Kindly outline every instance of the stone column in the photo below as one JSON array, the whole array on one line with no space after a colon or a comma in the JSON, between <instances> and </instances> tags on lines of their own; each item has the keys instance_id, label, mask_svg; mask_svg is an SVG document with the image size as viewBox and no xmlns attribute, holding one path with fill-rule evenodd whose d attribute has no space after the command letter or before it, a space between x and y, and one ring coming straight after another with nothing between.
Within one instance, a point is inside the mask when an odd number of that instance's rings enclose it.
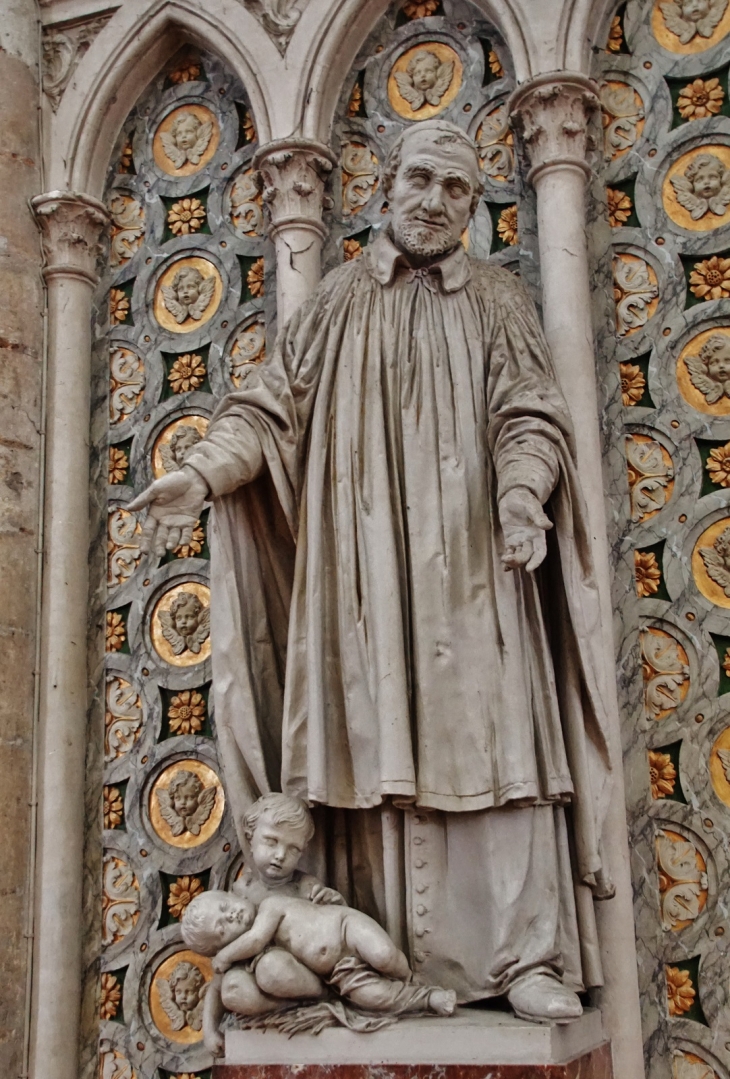
<instances>
[{"instance_id":1,"label":"stone column","mask_svg":"<svg viewBox=\"0 0 730 1079\"><path fill-rule=\"evenodd\" d=\"M623 1079L643 1079L644 1074L620 730L616 690L608 543L605 510L586 234L585 188L592 171L586 160L591 116L599 106L595 84L581 74L542 75L517 88L510 101L511 122L522 141L530 166L527 178L536 191L544 328L559 379L569 406L575 428L579 470L587 505L603 618L607 705L613 717L613 796L606 826L606 857L618 891L614 899L596 903L605 985L599 996L604 1024L612 1042L615 1074Z\"/></svg>"},{"instance_id":2,"label":"stone column","mask_svg":"<svg viewBox=\"0 0 730 1079\"><path fill-rule=\"evenodd\" d=\"M263 188L263 196L270 218L269 234L275 243L277 264L277 317L279 327L283 326L299 306L315 289L321 277L320 253L327 231L321 219L323 205L328 205L323 186L336 161L330 150L324 145L309 139L284 139L269 143L258 150L254 158L254 165L259 171Z\"/></svg>"},{"instance_id":3,"label":"stone column","mask_svg":"<svg viewBox=\"0 0 730 1079\"><path fill-rule=\"evenodd\" d=\"M30 1075L35 1079L78 1079L78 1037L81 995L81 953L87 681L86 651L88 595L91 302L100 233L109 218L103 204L87 196L68 192L39 195L31 202L42 236L48 297L47 396L45 499L46 535L42 594L38 784L39 789L33 990L33 1016Z\"/></svg>"},{"instance_id":4,"label":"stone column","mask_svg":"<svg viewBox=\"0 0 730 1079\"><path fill-rule=\"evenodd\" d=\"M36 637L42 403L43 311L40 243L27 201L40 190L40 152L37 113L39 101L38 68L39 53L38 12L34 0L16 0L4 6L0 20L0 195L0 566L0 638L3 642L0 681L0 819L3 823L2 896L0 910L0 1075L15 1078L25 1071L24 1023L27 1019L26 987L29 983L30 905L33 822L32 763Z\"/></svg>"}]
</instances>

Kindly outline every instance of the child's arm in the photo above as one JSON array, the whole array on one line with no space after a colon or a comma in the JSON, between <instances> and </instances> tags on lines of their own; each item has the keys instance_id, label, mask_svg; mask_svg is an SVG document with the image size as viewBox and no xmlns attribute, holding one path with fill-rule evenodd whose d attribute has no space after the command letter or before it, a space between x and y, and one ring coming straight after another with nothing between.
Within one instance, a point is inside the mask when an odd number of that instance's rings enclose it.
<instances>
[{"instance_id":1,"label":"child's arm","mask_svg":"<svg viewBox=\"0 0 730 1079\"><path fill-rule=\"evenodd\" d=\"M204 998L202 1022L204 1043L209 1052L215 1057L220 1057L224 1055L224 1049L225 1045L224 1038L219 1029L219 1025L224 1011L221 998L221 992L222 974L215 973L212 980L208 985Z\"/></svg>"},{"instance_id":2,"label":"child's arm","mask_svg":"<svg viewBox=\"0 0 730 1079\"><path fill-rule=\"evenodd\" d=\"M264 901L261 906L250 929L224 947L213 959L213 967L215 971L222 974L234 963L251 958L256 955L268 944L273 940L283 915L279 910Z\"/></svg>"}]
</instances>

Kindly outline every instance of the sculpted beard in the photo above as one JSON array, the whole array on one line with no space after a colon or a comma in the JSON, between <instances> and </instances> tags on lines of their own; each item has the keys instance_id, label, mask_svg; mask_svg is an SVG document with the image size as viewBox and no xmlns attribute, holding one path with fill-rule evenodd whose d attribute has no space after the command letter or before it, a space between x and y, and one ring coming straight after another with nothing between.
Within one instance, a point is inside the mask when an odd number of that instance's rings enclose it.
<instances>
[{"instance_id":1,"label":"sculpted beard","mask_svg":"<svg viewBox=\"0 0 730 1079\"><path fill-rule=\"evenodd\" d=\"M414 218L393 221L394 235L398 244L413 254L424 257L435 257L445 253L455 246L456 242L447 224L436 227L424 223Z\"/></svg>"}]
</instances>

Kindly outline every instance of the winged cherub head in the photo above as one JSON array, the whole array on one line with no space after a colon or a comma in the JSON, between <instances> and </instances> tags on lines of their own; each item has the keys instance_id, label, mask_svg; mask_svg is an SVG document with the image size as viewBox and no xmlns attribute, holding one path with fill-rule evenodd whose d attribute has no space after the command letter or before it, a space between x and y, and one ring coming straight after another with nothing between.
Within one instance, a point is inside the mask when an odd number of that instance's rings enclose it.
<instances>
[{"instance_id":1,"label":"winged cherub head","mask_svg":"<svg viewBox=\"0 0 730 1079\"><path fill-rule=\"evenodd\" d=\"M157 792L161 815L171 829L173 836L180 836L186 831L199 836L202 827L210 817L215 802L216 790L215 786L205 787L200 778L192 771L182 768L175 772L167 788L160 787Z\"/></svg>"},{"instance_id":2,"label":"winged cherub head","mask_svg":"<svg viewBox=\"0 0 730 1079\"><path fill-rule=\"evenodd\" d=\"M426 103L437 107L452 82L454 70L454 62L450 60L442 62L436 53L427 49L422 49L413 54L407 65L405 72L395 72L394 77L400 94L408 103L415 112Z\"/></svg>"},{"instance_id":3,"label":"winged cherub head","mask_svg":"<svg viewBox=\"0 0 730 1079\"><path fill-rule=\"evenodd\" d=\"M722 588L726 596L730 597L730 527L727 527L716 539L711 547L699 548L699 553L702 559L709 577Z\"/></svg>"},{"instance_id":4,"label":"winged cherub head","mask_svg":"<svg viewBox=\"0 0 730 1079\"><path fill-rule=\"evenodd\" d=\"M730 397L730 337L722 334L713 334L702 346L698 356L686 356L685 362L692 384L705 398L708 404L714 404L724 396Z\"/></svg>"},{"instance_id":5,"label":"winged cherub head","mask_svg":"<svg viewBox=\"0 0 730 1079\"><path fill-rule=\"evenodd\" d=\"M185 266L176 273L170 286L162 285L161 290L165 307L173 316L178 324L182 324L188 317L199 321L211 302L215 286L215 276L205 277L195 266Z\"/></svg>"},{"instance_id":6,"label":"winged cherub head","mask_svg":"<svg viewBox=\"0 0 730 1079\"><path fill-rule=\"evenodd\" d=\"M187 961L182 961L176 965L168 980L160 979L158 985L162 1004L174 1030L180 1030L187 1026L194 1030L200 1030L202 1026L202 1004L206 988L204 976L197 966Z\"/></svg>"},{"instance_id":7,"label":"winged cherub head","mask_svg":"<svg viewBox=\"0 0 730 1079\"><path fill-rule=\"evenodd\" d=\"M666 26L670 32L679 38L681 44L688 44L698 33L701 37L710 38L723 16L727 7L728 0L668 0L660 5Z\"/></svg>"},{"instance_id":8,"label":"winged cherub head","mask_svg":"<svg viewBox=\"0 0 730 1079\"><path fill-rule=\"evenodd\" d=\"M165 153L176 169L180 169L188 162L194 165L198 165L210 142L213 130L212 121L202 121L193 111L184 110L176 116L168 131L160 133L160 138Z\"/></svg>"},{"instance_id":9,"label":"winged cherub head","mask_svg":"<svg viewBox=\"0 0 730 1079\"><path fill-rule=\"evenodd\" d=\"M163 464L167 473L180 469L190 451L202 440L202 436L198 430L190 424L181 424L174 432L168 445L161 445L160 450Z\"/></svg>"},{"instance_id":10,"label":"winged cherub head","mask_svg":"<svg viewBox=\"0 0 730 1079\"><path fill-rule=\"evenodd\" d=\"M694 158L681 175L673 176L671 180L678 202L689 211L693 220L697 220L709 211L719 216L724 214L730 201L730 172L715 154L703 153Z\"/></svg>"},{"instance_id":11,"label":"winged cherub head","mask_svg":"<svg viewBox=\"0 0 730 1079\"><path fill-rule=\"evenodd\" d=\"M180 591L173 600L168 611L160 610L159 615L163 635L170 644L175 655L179 655L188 650L196 654L200 652L203 642L208 639L210 632L210 608L205 606L194 593Z\"/></svg>"}]
</instances>

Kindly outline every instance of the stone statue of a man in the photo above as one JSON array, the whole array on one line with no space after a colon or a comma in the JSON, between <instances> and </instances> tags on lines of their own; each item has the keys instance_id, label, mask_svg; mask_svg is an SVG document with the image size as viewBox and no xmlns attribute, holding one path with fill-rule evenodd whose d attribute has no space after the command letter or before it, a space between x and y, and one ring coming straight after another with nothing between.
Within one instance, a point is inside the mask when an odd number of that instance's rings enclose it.
<instances>
[{"instance_id":1,"label":"stone statue of a man","mask_svg":"<svg viewBox=\"0 0 730 1079\"><path fill-rule=\"evenodd\" d=\"M480 198L482 183L476 148L459 128L438 120L413 125L393 144L382 179L392 221L358 259L331 272L283 330L273 354L224 400L182 469L157 480L130 508L149 506L144 542L159 554L187 541L206 498L212 499L213 666L217 729L228 794L238 816L262 791L281 789L317 807L321 873L351 904L377 917L407 950L419 980L455 989L461 1002L506 994L517 1015L536 1020L565 1020L581 1014L576 989L601 984L592 897L611 895L599 851L609 772L598 663L598 606L568 417L533 304L512 273L469 257L459 240Z\"/></svg>"}]
</instances>

